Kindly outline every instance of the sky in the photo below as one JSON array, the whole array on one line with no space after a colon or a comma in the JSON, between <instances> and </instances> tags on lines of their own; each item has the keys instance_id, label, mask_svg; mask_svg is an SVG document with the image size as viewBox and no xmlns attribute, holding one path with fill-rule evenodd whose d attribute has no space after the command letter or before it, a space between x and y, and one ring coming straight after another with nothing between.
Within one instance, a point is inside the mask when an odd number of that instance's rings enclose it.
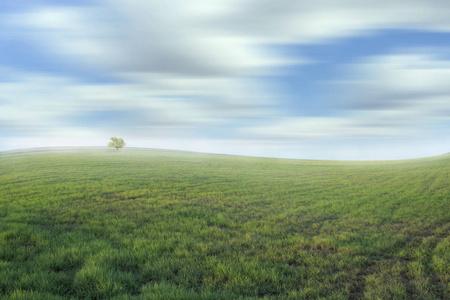
<instances>
[{"instance_id":1,"label":"sky","mask_svg":"<svg viewBox=\"0 0 450 300\"><path fill-rule=\"evenodd\" d=\"M98 1L76 0L18 0L0 2L0 151L38 147L87 146L106 146L111 136L122 137L129 146L283 158L357 160L399 159L438 155L450 152L450 0L376 0L318 0L314 1L292 0L194 0L188 1L118 0Z\"/></svg>"}]
</instances>

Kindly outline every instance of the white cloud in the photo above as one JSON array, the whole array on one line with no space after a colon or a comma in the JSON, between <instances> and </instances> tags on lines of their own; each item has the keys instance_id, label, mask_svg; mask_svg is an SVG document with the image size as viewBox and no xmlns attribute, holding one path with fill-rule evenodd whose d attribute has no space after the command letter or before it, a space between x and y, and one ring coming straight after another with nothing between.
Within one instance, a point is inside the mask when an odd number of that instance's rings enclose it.
<instances>
[{"instance_id":1,"label":"white cloud","mask_svg":"<svg viewBox=\"0 0 450 300\"><path fill-rule=\"evenodd\" d=\"M352 100L347 104L349 108L378 111L387 120L419 123L446 120L450 120L450 66L450 61L444 60L429 54L410 54L397 54L374 57L361 64L352 66L353 78L364 78L361 80L355 79L343 85L343 89L353 89Z\"/></svg>"},{"instance_id":2,"label":"white cloud","mask_svg":"<svg viewBox=\"0 0 450 300\"><path fill-rule=\"evenodd\" d=\"M244 133L251 137L255 137L276 140L307 141L310 140L325 140L332 141L342 139L378 139L395 138L415 135L417 132L410 126L390 122L386 111L381 115L370 113L353 114L346 117L297 117L285 118L264 124L245 128ZM386 120L380 120L381 117Z\"/></svg>"},{"instance_id":3,"label":"white cloud","mask_svg":"<svg viewBox=\"0 0 450 300\"><path fill-rule=\"evenodd\" d=\"M379 56L370 58L364 63L349 66L351 79L340 83L340 89L352 92L351 100L345 103L345 107L340 116L326 117L294 117L278 119L246 128L245 133L250 136L264 137L268 139L316 140L360 139L371 139L414 138L421 139L431 134L439 134L445 139L450 132L447 128L441 128L436 132L436 124L443 122L450 123L450 62L429 55L408 53Z\"/></svg>"},{"instance_id":4,"label":"white cloud","mask_svg":"<svg viewBox=\"0 0 450 300\"><path fill-rule=\"evenodd\" d=\"M401 28L443 30L450 30L450 23L448 17L450 6L449 2L444 0L440 1L427 2L416 0L405 2L400 0L386 1L332 0L305 1L287 0L274 2L266 0L250 0L248 1L241 1L239 5L234 6L234 10L224 15L220 24L228 29L228 32L235 32L268 42L285 42L306 43L322 41L328 39L358 34L367 30L393 28Z\"/></svg>"},{"instance_id":5,"label":"white cloud","mask_svg":"<svg viewBox=\"0 0 450 300\"><path fill-rule=\"evenodd\" d=\"M264 102L265 97L252 89L250 80L247 85L242 81L226 78L196 78L165 75L145 77L128 74L126 83L116 84L93 84L81 83L69 77L43 75L38 73L16 72L9 70L15 81L0 82L0 123L12 129L27 128L47 134L52 134L62 128L68 130L73 127L82 127L89 126L90 118L101 118L101 112L124 112L128 114L124 120L117 120L117 127L125 126L124 134L139 133L148 137L161 136L184 137L197 128L220 125L234 125L242 118L265 118L273 114L271 108L274 104L268 99ZM114 125L114 121L106 123ZM100 112L100 117L94 114ZM85 126L82 122L89 122ZM94 132L99 128L92 128Z\"/></svg>"},{"instance_id":6,"label":"white cloud","mask_svg":"<svg viewBox=\"0 0 450 300\"><path fill-rule=\"evenodd\" d=\"M91 7L67 7L63 8L51 6L33 7L22 13L17 13L6 19L20 29L16 33L38 41L50 51L71 56L74 60L121 74L125 72L166 73L190 76L246 76L265 73L269 67L293 62L275 54L264 51L264 45L286 42L291 43L307 43L363 33L375 29L406 28L450 31L450 21L448 17L450 6L449 1L433 1L434 5L421 1L409 1L407 5L402 1L338 1L334 0L304 1L283 0L278 2L256 0L238 1L214 1L200 0L187 3L183 1L134 1L117 0L113 1L101 1Z\"/></svg>"}]
</instances>

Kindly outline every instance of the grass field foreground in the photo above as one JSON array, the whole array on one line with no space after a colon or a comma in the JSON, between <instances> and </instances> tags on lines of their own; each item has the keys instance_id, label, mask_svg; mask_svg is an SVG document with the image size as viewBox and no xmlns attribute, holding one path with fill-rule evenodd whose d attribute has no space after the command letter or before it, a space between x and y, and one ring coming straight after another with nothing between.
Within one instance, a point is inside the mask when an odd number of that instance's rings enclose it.
<instances>
[{"instance_id":1,"label":"grass field foreground","mask_svg":"<svg viewBox=\"0 0 450 300\"><path fill-rule=\"evenodd\" d=\"M117 152L111 149L18 151L0 152L0 299L221 299L256 298L277 299L450 299L450 177L450 155L412 160L361 162L298 160L212 155L182 152L130 149Z\"/></svg>"}]
</instances>

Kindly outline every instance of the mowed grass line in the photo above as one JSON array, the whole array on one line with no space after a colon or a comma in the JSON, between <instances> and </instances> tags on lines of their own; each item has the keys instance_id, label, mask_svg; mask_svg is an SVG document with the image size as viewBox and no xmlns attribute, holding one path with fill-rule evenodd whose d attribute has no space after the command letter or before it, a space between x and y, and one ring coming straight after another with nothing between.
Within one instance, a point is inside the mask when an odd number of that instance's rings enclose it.
<instances>
[{"instance_id":1,"label":"mowed grass line","mask_svg":"<svg viewBox=\"0 0 450 300\"><path fill-rule=\"evenodd\" d=\"M72 151L68 150L50 151L44 149L39 152L0 152L0 297L7 299L235 299L239 298L296 299L442 299L450 298L450 237L449 188L450 155L423 159L373 162L350 162L276 159L213 155L168 151L125 149L119 152L104 149Z\"/></svg>"}]
</instances>

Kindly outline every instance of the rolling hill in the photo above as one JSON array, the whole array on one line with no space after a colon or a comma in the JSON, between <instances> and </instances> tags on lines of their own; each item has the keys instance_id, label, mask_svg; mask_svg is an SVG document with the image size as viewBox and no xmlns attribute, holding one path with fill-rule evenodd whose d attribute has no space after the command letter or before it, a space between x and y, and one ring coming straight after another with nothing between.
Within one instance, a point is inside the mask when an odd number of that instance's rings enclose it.
<instances>
[{"instance_id":1,"label":"rolling hill","mask_svg":"<svg viewBox=\"0 0 450 300\"><path fill-rule=\"evenodd\" d=\"M6 299L219 299L254 298L277 299L449 299L450 281L450 155L408 160L358 162L274 159L143 149L129 149L83 148L79 149L40 149L0 152L0 297Z\"/></svg>"}]
</instances>

